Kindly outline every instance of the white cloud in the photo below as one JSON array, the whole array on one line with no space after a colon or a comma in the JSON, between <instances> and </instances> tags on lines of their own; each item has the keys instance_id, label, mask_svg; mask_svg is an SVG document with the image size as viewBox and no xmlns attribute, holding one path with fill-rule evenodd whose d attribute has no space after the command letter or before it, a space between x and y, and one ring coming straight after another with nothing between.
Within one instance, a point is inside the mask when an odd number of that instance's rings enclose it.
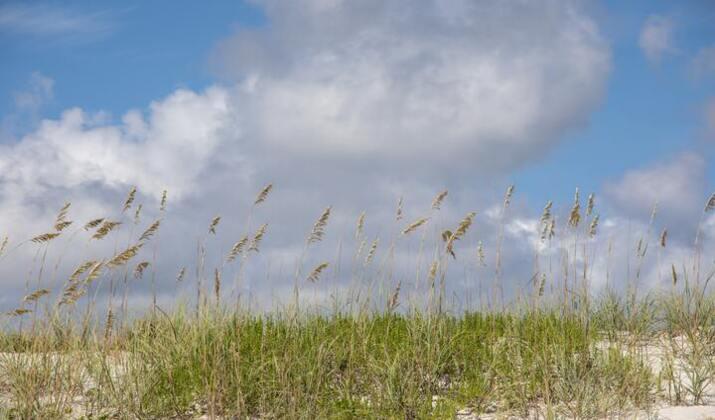
<instances>
[{"instance_id":1,"label":"white cloud","mask_svg":"<svg viewBox=\"0 0 715 420\"><path fill-rule=\"evenodd\" d=\"M639 39L639 45L646 57L649 61L657 63L667 54L675 52L674 37L674 23L671 18L657 15L650 15L642 27Z\"/></svg>"},{"instance_id":2,"label":"white cloud","mask_svg":"<svg viewBox=\"0 0 715 420\"><path fill-rule=\"evenodd\" d=\"M591 19L572 1L494 3L422 1L419 5L401 1L328 2L303 0L298 2L265 2L269 28L238 32L215 51L225 73L239 83L237 90L215 87L199 93L181 89L151 104L148 111L130 110L116 123L107 116L78 109L66 110L57 120L45 120L14 144L0 146L0 220L14 220L10 236L15 243L51 226L53 214L66 199L73 201L72 218L78 222L113 213L129 185L138 185L142 201L155 200L164 188L169 189L171 211L161 232L159 289L167 296L177 292L173 274L185 265L194 273L196 237L204 233L212 215L224 215L217 235L207 241L207 266L210 271L235 241L262 222L270 225L260 253L251 255L245 277L265 303L276 294L291 294L296 262L308 231L324 206L335 206L325 241L309 250L305 267L325 259L331 262L328 280L342 287L349 277L354 221L361 209L367 210L366 238L381 238L376 264L363 274L393 287L396 279L404 279L404 294L417 292L409 286L419 266L423 270L440 243L439 231L454 227L467 211L478 211L473 228L456 249L458 259L450 264L449 289L489 287L494 276L497 232L501 223L501 172L548 150L567 129L585 121L601 96L610 66L609 50ZM680 216L701 202L703 160L690 154L658 167L632 171L606 189L618 214L603 223L603 236L624 235L631 221L618 217L619 211L646 211L658 197L665 209ZM537 258L558 277L560 253L572 248L573 234L564 229L562 243L546 249L538 234L538 220L515 198L505 220L503 263L505 287L515 289L529 282ZM421 216L432 217L420 235L405 239L396 234L404 225ZM266 203L248 216L253 194L269 181L276 186ZM433 194L447 186L451 192L438 214L428 211ZM483 240L488 267L477 266L476 243ZM394 203L404 195L404 218L396 223ZM617 239L625 253L633 251L633 238ZM460 171L487 172L489 177L459 177ZM602 280L608 263L604 258L593 272ZM562 226L569 209L553 210ZM149 286L134 284L139 297ZM594 242L603 256L606 242ZM338 273L338 253L343 263L342 277ZM191 290L194 278L188 277L184 287Z\"/></svg>"},{"instance_id":3,"label":"white cloud","mask_svg":"<svg viewBox=\"0 0 715 420\"><path fill-rule=\"evenodd\" d=\"M53 97L54 80L46 76L39 72L33 72L30 77L26 86L21 90L14 92L14 109L10 112L2 116L0 120L0 143L9 143L15 141L15 135L20 132L27 132L33 130L36 126L41 116L42 108L47 104L52 101Z\"/></svg>"},{"instance_id":4,"label":"white cloud","mask_svg":"<svg viewBox=\"0 0 715 420\"><path fill-rule=\"evenodd\" d=\"M110 31L112 26L104 12L91 14L81 13L65 8L58 8L50 4L7 3L0 6L0 32L6 32L24 35L42 36L46 37L55 36L69 36L87 34L101 34Z\"/></svg>"},{"instance_id":5,"label":"white cloud","mask_svg":"<svg viewBox=\"0 0 715 420\"><path fill-rule=\"evenodd\" d=\"M18 109L23 110L29 109L30 110L35 111L43 105L53 98L53 94L54 80L38 72L33 72L30 78L29 85L27 90L15 93L15 104Z\"/></svg>"},{"instance_id":6,"label":"white cloud","mask_svg":"<svg viewBox=\"0 0 715 420\"><path fill-rule=\"evenodd\" d=\"M705 161L698 155L691 153L685 153L673 159L647 167L628 171L619 181L606 185L605 191L609 200L620 210L632 215L647 217L657 202L660 217L676 222L696 221L699 213L702 209L702 202L706 194L704 186L704 179Z\"/></svg>"},{"instance_id":7,"label":"white cloud","mask_svg":"<svg viewBox=\"0 0 715 420\"><path fill-rule=\"evenodd\" d=\"M137 185L144 193L160 195L163 188L169 188L177 198L193 192L200 181L199 176L221 141L230 137L224 130L232 129L227 91L219 88L211 88L201 94L183 90L177 91L162 101L152 103L147 120L137 111L128 112L120 125L103 123L104 116L96 117L76 108L65 111L58 120L43 120L35 131L25 136L16 144L3 145L0 157L0 190L3 194L21 197L38 197L52 189L79 189L91 187L125 188L130 185Z\"/></svg>"},{"instance_id":8,"label":"white cloud","mask_svg":"<svg viewBox=\"0 0 715 420\"><path fill-rule=\"evenodd\" d=\"M222 42L213 55L223 75L243 83L244 89L238 98L248 137L260 139L262 148L294 156L380 161L393 165L423 163L426 170L489 170L510 168L540 154L558 141L564 131L587 120L590 112L601 97L610 66L609 50L594 22L571 1L554 1L539 5L522 2L492 3L421 1L366 1L360 2L303 0L288 3L269 1L261 2L271 23L266 28L243 30Z\"/></svg>"}]
</instances>

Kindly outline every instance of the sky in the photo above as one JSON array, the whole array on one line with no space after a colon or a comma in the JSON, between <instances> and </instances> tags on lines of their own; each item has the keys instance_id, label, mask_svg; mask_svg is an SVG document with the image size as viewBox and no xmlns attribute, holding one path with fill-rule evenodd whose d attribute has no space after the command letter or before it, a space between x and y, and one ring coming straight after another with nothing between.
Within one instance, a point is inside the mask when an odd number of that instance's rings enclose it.
<instances>
[{"instance_id":1,"label":"sky","mask_svg":"<svg viewBox=\"0 0 715 420\"><path fill-rule=\"evenodd\" d=\"M454 223L470 208L484 215L482 241L497 230L495 211L507 185L516 185L511 231L517 244L535 222L546 200L553 200L561 213L569 210L576 186L585 194L594 193L614 234L646 228L653 204L659 203L658 229L670 227L683 246L672 255L686 254L705 202L715 189L715 8L709 1L587 1L505 2L374 0L352 2L337 0L257 1L0 2L0 215L5 225L0 228L19 243L51 225L57 210L69 199L77 219L110 213L133 185L146 208L157 208L163 189L169 190L171 231L164 234L166 257L157 267L174 274L195 251L195 242L213 215L222 214L225 237L215 239L217 253L264 219L272 225L260 262L252 269L279 278L262 289L271 294L287 284L279 279L295 265L305 232L323 208L332 205L337 232L332 245L308 258L316 261L334 249L361 210L373 215L372 236L390 235L395 203L404 196L406 212L414 218L437 191L450 190L448 206L440 213L440 223ZM527 276L533 250L515 245L511 257L514 281ZM246 222L254 194L269 182L275 185L273 201ZM174 279L165 279L159 288L171 299ZM4 260L6 276L19 277L17 265ZM18 278L13 290L20 296L25 285ZM15 254L33 258L32 248ZM12 292L0 305L11 306ZM715 218L704 221L715 232ZM182 237L191 242L179 250ZM414 256L413 244L404 252ZM147 294L140 286L137 299Z\"/></svg>"}]
</instances>

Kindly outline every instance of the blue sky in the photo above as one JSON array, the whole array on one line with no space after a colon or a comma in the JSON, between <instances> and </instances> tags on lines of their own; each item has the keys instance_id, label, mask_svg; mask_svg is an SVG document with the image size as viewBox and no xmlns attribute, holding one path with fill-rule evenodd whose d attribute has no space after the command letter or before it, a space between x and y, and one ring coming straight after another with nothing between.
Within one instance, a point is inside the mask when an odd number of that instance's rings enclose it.
<instances>
[{"instance_id":1,"label":"blue sky","mask_svg":"<svg viewBox=\"0 0 715 420\"><path fill-rule=\"evenodd\" d=\"M336 222L349 232L359 211L367 210L371 237L395 231L394 204L404 196L406 220L422 216L437 191L451 190L438 221L448 227L470 210L478 211L476 234L488 250L501 219L497 216L505 186L516 183L514 218L506 233L516 239L508 254L515 277L529 274L532 251L523 244L538 244L528 227L538 225L538 214L547 200L556 201L555 214L568 212L575 187L596 194L606 229L614 236L646 227L652 204L659 202L658 229L680 225L687 235L674 234L673 259L688 252L692 232L715 185L715 8L707 1L606 1L554 0L542 3L515 1L488 2L421 0L257 0L253 1L1 2L0 13L0 219L14 222L2 227L12 237L31 238L42 223L51 224L60 205L71 199L76 218L87 219L111 213L133 185L150 218L164 189L169 190L171 230L163 246L168 257L162 268L172 273L193 257L193 247L179 247L185 237L195 238L215 214L225 214L221 227L230 235L215 246L228 248L244 228L253 194L271 181L277 187L254 223L270 222L263 267L291 267L312 220L328 205L334 206ZM715 238L714 216L705 223Z\"/></svg>"},{"instance_id":2,"label":"blue sky","mask_svg":"<svg viewBox=\"0 0 715 420\"><path fill-rule=\"evenodd\" d=\"M56 116L61 109L74 106L97 110L106 110L118 115L131 108L146 106L149 101L166 95L178 87L201 88L215 82L207 64L208 55L217 40L228 35L235 26L265 24L260 9L237 1L201 3L188 1L170 2L129 1L125 2L69 2L33 3L4 3L3 8L25 10L50 20L56 15L60 18L69 19L78 16L96 23L85 30L83 21L74 28L46 34L35 28L21 29L7 26L1 29L0 46L3 62L0 84L1 115L12 111L14 107L13 91L22 90L32 72L38 71L55 80L55 96L46 108L47 116Z\"/></svg>"}]
</instances>

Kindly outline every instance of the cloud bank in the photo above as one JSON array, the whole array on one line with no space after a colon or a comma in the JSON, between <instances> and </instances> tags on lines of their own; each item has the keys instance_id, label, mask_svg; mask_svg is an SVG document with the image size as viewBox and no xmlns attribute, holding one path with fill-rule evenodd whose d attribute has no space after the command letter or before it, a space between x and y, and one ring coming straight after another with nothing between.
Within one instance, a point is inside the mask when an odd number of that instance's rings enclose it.
<instances>
[{"instance_id":1,"label":"cloud bank","mask_svg":"<svg viewBox=\"0 0 715 420\"><path fill-rule=\"evenodd\" d=\"M237 98L247 136L261 140L254 147L292 156L382 161L394 165L427 161L442 168L510 169L539 154L558 142L565 130L584 123L602 95L610 66L610 53L594 22L578 9L577 3L554 1L536 6L521 2L488 3L423 1L368 1L362 2L305 0L293 2L259 2L271 23L264 28L241 30L224 41L214 50L214 63L223 76L242 84Z\"/></svg>"},{"instance_id":2,"label":"cloud bank","mask_svg":"<svg viewBox=\"0 0 715 420\"><path fill-rule=\"evenodd\" d=\"M8 229L11 238L28 238L47 230L63 200L73 200L72 217L81 222L106 215L122 219L130 229L130 214L117 215L117 207L129 187L137 185L145 214L133 229L136 233L155 218L162 190L170 191L170 211L162 228L158 289L170 301L177 292L174 274L183 266L194 272L196 241L203 241L210 252L207 267L219 266L225 253L243 234L251 234L262 222L270 225L260 253L253 255L245 273L252 281L235 287L269 302L274 295L291 295L296 262L314 220L326 206L334 206L328 236L304 258L306 268L325 260L347 262L361 241L350 240L360 210L368 212L364 241L381 240L373 266L360 269L362 278L381 278L389 288L426 270L443 228L453 228L468 210L479 212L472 235L461 242L452 285L478 292L468 273L492 282L500 219L492 184L508 171L546 153L572 129L586 122L601 99L610 68L610 49L580 2L551 1L537 5L528 2L348 1L302 0L293 2L259 2L269 20L265 28L239 30L216 46L211 60L226 82L199 92L181 89L150 104L147 110L130 110L117 121L105 114L77 108L64 111L59 118L43 120L38 127L0 150L0 192L2 219L15 221ZM699 176L697 157L687 156L657 172L635 171L608 189L608 196L618 208L637 213L640 204L652 199L651 187L666 185L679 199L664 207L678 216L685 213L683 201L701 201L686 179ZM535 252L558 259L559 247L548 250L539 239L539 220L524 209L534 204L515 202L504 232L510 240L504 251L505 283L514 290L530 280ZM422 248L419 237L390 242L406 223L428 215L428 233L438 239ZM269 181L277 184L274 192L257 213L250 210L254 194ZM451 193L439 213L429 210L433 194L447 186ZM340 262L325 273L335 287L346 287ZM218 213L223 216L217 235L206 241L207 222ZM614 218L602 227L621 234L627 219ZM145 301L149 285L137 283L135 300ZM395 222L395 204L404 196L404 218ZM479 240L487 257L486 264L477 264ZM5 266L3 274L10 279L22 270ZM405 262L404 269L389 271L390 262ZM69 247L68 253L81 255L82 247ZM315 296L330 294L318 285ZM570 209L557 209L561 221ZM22 283L17 281L15 295L22 293ZM0 305L12 305L11 293Z\"/></svg>"}]
</instances>

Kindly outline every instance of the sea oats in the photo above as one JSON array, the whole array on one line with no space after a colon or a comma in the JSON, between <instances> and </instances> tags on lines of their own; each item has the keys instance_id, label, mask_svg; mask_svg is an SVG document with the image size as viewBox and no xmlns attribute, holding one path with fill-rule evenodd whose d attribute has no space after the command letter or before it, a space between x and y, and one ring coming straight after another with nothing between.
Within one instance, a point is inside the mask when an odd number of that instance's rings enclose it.
<instances>
[{"instance_id":1,"label":"sea oats","mask_svg":"<svg viewBox=\"0 0 715 420\"><path fill-rule=\"evenodd\" d=\"M229 263L234 261L240 253L241 254L244 248L248 243L248 238L246 235L234 244L227 257L225 261Z\"/></svg>"},{"instance_id":2,"label":"sea oats","mask_svg":"<svg viewBox=\"0 0 715 420\"><path fill-rule=\"evenodd\" d=\"M134 219L134 223L137 224L139 223L140 219L140 214L143 207L143 204L140 203L137 207L135 211Z\"/></svg>"},{"instance_id":3,"label":"sea oats","mask_svg":"<svg viewBox=\"0 0 715 420\"><path fill-rule=\"evenodd\" d=\"M637 256L642 257L646 255L648 247L648 243L644 243L644 239L641 237L638 242L637 249L636 248Z\"/></svg>"},{"instance_id":4,"label":"sea oats","mask_svg":"<svg viewBox=\"0 0 715 420\"><path fill-rule=\"evenodd\" d=\"M65 220L69 209L71 206L71 202L66 202L61 209L60 209L56 218L57 221L60 221Z\"/></svg>"},{"instance_id":5,"label":"sea oats","mask_svg":"<svg viewBox=\"0 0 715 420\"><path fill-rule=\"evenodd\" d=\"M97 261L91 260L83 263L78 266L73 272L70 276L69 279L70 282L76 282L79 278L79 277L96 264L97 264Z\"/></svg>"},{"instance_id":6,"label":"sea oats","mask_svg":"<svg viewBox=\"0 0 715 420\"><path fill-rule=\"evenodd\" d=\"M540 236L541 242L545 241L548 235L550 220L551 222L552 216L551 210L553 205L552 201L548 201L543 210L540 220L541 227Z\"/></svg>"},{"instance_id":7,"label":"sea oats","mask_svg":"<svg viewBox=\"0 0 715 420\"><path fill-rule=\"evenodd\" d=\"M135 199L136 194L137 190L136 187L132 187L129 192L124 202L122 210L122 213L126 212L131 206Z\"/></svg>"},{"instance_id":8,"label":"sea oats","mask_svg":"<svg viewBox=\"0 0 715 420\"><path fill-rule=\"evenodd\" d=\"M72 221L65 221L58 223L54 226L56 231L60 232L62 231L73 223Z\"/></svg>"},{"instance_id":9,"label":"sea oats","mask_svg":"<svg viewBox=\"0 0 715 420\"><path fill-rule=\"evenodd\" d=\"M541 280L539 285L538 294L539 297L543 297L545 289L546 278L546 274L545 273L541 273Z\"/></svg>"},{"instance_id":10,"label":"sea oats","mask_svg":"<svg viewBox=\"0 0 715 420\"><path fill-rule=\"evenodd\" d=\"M364 230L364 226L366 214L365 211L362 211L357 220L355 235L355 238L358 239L362 236Z\"/></svg>"},{"instance_id":11,"label":"sea oats","mask_svg":"<svg viewBox=\"0 0 715 420\"><path fill-rule=\"evenodd\" d=\"M434 282L436 278L438 269L439 267L439 262L438 260L434 260L431 264L429 269L427 278L428 282L430 285L430 287L434 287Z\"/></svg>"},{"instance_id":12,"label":"sea oats","mask_svg":"<svg viewBox=\"0 0 715 420\"><path fill-rule=\"evenodd\" d=\"M319 278L321 274L329 265L327 262L323 262L314 268L309 275L308 274L307 280L311 282L316 282Z\"/></svg>"},{"instance_id":13,"label":"sea oats","mask_svg":"<svg viewBox=\"0 0 715 420\"><path fill-rule=\"evenodd\" d=\"M143 243L140 243L129 247L123 251L117 254L106 263L106 266L110 268L116 268L124 265L135 256L143 245Z\"/></svg>"},{"instance_id":14,"label":"sea oats","mask_svg":"<svg viewBox=\"0 0 715 420\"><path fill-rule=\"evenodd\" d=\"M247 251L254 251L258 252L259 250L259 246L265 234L267 228L267 224L262 224L258 229L254 235L251 241L251 243Z\"/></svg>"},{"instance_id":15,"label":"sea oats","mask_svg":"<svg viewBox=\"0 0 715 420\"><path fill-rule=\"evenodd\" d=\"M395 310L399 304L399 295L401 287L401 281L398 281L397 285L394 291L388 300L387 310L391 312Z\"/></svg>"},{"instance_id":16,"label":"sea oats","mask_svg":"<svg viewBox=\"0 0 715 420\"><path fill-rule=\"evenodd\" d=\"M60 209L56 218L54 227L56 231L60 232L73 223L66 220L67 214L72 203L68 202Z\"/></svg>"},{"instance_id":17,"label":"sea oats","mask_svg":"<svg viewBox=\"0 0 715 420\"><path fill-rule=\"evenodd\" d=\"M321 241L323 237L325 232L325 228L328 222L330 216L331 210L331 206L328 206L323 212L315 223L311 232L307 240L308 244L317 242Z\"/></svg>"},{"instance_id":18,"label":"sea oats","mask_svg":"<svg viewBox=\"0 0 715 420\"><path fill-rule=\"evenodd\" d=\"M184 277L186 272L186 268L184 267L182 267L177 276L176 280L177 282L181 282L182 281Z\"/></svg>"},{"instance_id":19,"label":"sea oats","mask_svg":"<svg viewBox=\"0 0 715 420\"><path fill-rule=\"evenodd\" d=\"M105 341L109 339L114 325L114 314L112 308L110 307L107 313L107 317L105 321L105 325L104 336Z\"/></svg>"},{"instance_id":20,"label":"sea oats","mask_svg":"<svg viewBox=\"0 0 715 420\"><path fill-rule=\"evenodd\" d=\"M667 237L668 233L667 229L663 229L662 233L661 233L659 242L660 242L661 247L666 247Z\"/></svg>"},{"instance_id":21,"label":"sea oats","mask_svg":"<svg viewBox=\"0 0 715 420\"><path fill-rule=\"evenodd\" d=\"M135 279L141 279L143 276L143 274L146 269L150 264L147 260L142 262L138 263L135 267L133 274Z\"/></svg>"},{"instance_id":22,"label":"sea oats","mask_svg":"<svg viewBox=\"0 0 715 420\"><path fill-rule=\"evenodd\" d=\"M396 213L396 220L399 221L403 218L403 199L404 198L400 197L397 204Z\"/></svg>"},{"instance_id":23,"label":"sea oats","mask_svg":"<svg viewBox=\"0 0 715 420\"><path fill-rule=\"evenodd\" d=\"M379 242L379 238L376 238L372 243L365 259L364 265L366 266L370 264L374 257L376 253L376 251L378 247Z\"/></svg>"},{"instance_id":24,"label":"sea oats","mask_svg":"<svg viewBox=\"0 0 715 420\"><path fill-rule=\"evenodd\" d=\"M453 235L452 231L448 229L444 229L441 235L442 240L446 243L444 244L448 244ZM454 258L456 258L456 256L451 247L450 248L445 250Z\"/></svg>"},{"instance_id":25,"label":"sea oats","mask_svg":"<svg viewBox=\"0 0 715 420\"><path fill-rule=\"evenodd\" d=\"M208 231L208 232L212 234L216 234L216 230L215 230L219 223L221 219L221 216L215 216L211 221Z\"/></svg>"},{"instance_id":26,"label":"sea oats","mask_svg":"<svg viewBox=\"0 0 715 420\"><path fill-rule=\"evenodd\" d=\"M401 235L407 235L413 232L428 221L428 218L421 218L405 227L401 233L403 234Z\"/></svg>"},{"instance_id":27,"label":"sea oats","mask_svg":"<svg viewBox=\"0 0 715 420\"><path fill-rule=\"evenodd\" d=\"M91 238L99 240L103 238L116 228L121 225L121 222L117 222L106 220L100 226Z\"/></svg>"},{"instance_id":28,"label":"sea oats","mask_svg":"<svg viewBox=\"0 0 715 420\"><path fill-rule=\"evenodd\" d=\"M472 224L474 218L476 214L475 212L469 212L462 220L459 224L456 230L451 235L448 239L446 243L445 248L454 258L455 256L453 249L454 241L461 239L466 233Z\"/></svg>"},{"instance_id":29,"label":"sea oats","mask_svg":"<svg viewBox=\"0 0 715 420\"><path fill-rule=\"evenodd\" d=\"M32 312L33 311L28 309L22 308L20 308L13 311L7 313L8 315L18 317L16 316L21 316Z\"/></svg>"},{"instance_id":30,"label":"sea oats","mask_svg":"<svg viewBox=\"0 0 715 420\"><path fill-rule=\"evenodd\" d=\"M95 228L104 222L105 218L98 218L90 221L85 224L83 228L85 230L89 230Z\"/></svg>"},{"instance_id":31,"label":"sea oats","mask_svg":"<svg viewBox=\"0 0 715 420\"><path fill-rule=\"evenodd\" d=\"M6 249L8 244L9 238L8 236L5 236L3 240L0 244L0 256L2 256Z\"/></svg>"},{"instance_id":32,"label":"sea oats","mask_svg":"<svg viewBox=\"0 0 715 420\"><path fill-rule=\"evenodd\" d=\"M356 252L356 258L360 258L362 254L367 243L367 242L364 238L360 243L358 248Z\"/></svg>"},{"instance_id":33,"label":"sea oats","mask_svg":"<svg viewBox=\"0 0 715 420\"><path fill-rule=\"evenodd\" d=\"M556 222L555 218L552 217L551 221L549 225L548 239L550 240L554 238L556 233Z\"/></svg>"},{"instance_id":34,"label":"sea oats","mask_svg":"<svg viewBox=\"0 0 715 420\"><path fill-rule=\"evenodd\" d=\"M545 206L544 207L540 220L542 224L546 223L551 219L552 215L551 210L552 210L553 202L549 200Z\"/></svg>"},{"instance_id":35,"label":"sea oats","mask_svg":"<svg viewBox=\"0 0 715 420\"><path fill-rule=\"evenodd\" d=\"M708 212L715 210L715 193L713 193L708 200L703 211L707 213Z\"/></svg>"},{"instance_id":36,"label":"sea oats","mask_svg":"<svg viewBox=\"0 0 715 420\"><path fill-rule=\"evenodd\" d=\"M167 190L163 190L161 199L160 204L160 211L163 212L166 210L167 198Z\"/></svg>"},{"instance_id":37,"label":"sea oats","mask_svg":"<svg viewBox=\"0 0 715 420\"><path fill-rule=\"evenodd\" d=\"M504 199L503 206L504 209L508 208L510 205L514 190L514 185L510 185L507 189Z\"/></svg>"},{"instance_id":38,"label":"sea oats","mask_svg":"<svg viewBox=\"0 0 715 420\"><path fill-rule=\"evenodd\" d=\"M568 224L575 228L579 225L581 218L580 207L579 191L577 187L575 194L574 203L570 212Z\"/></svg>"},{"instance_id":39,"label":"sea oats","mask_svg":"<svg viewBox=\"0 0 715 420\"><path fill-rule=\"evenodd\" d=\"M63 293L63 297L58 304L58 306L74 304L76 301L86 293L86 289L80 287L79 281L74 283L70 283L65 289Z\"/></svg>"},{"instance_id":40,"label":"sea oats","mask_svg":"<svg viewBox=\"0 0 715 420\"><path fill-rule=\"evenodd\" d=\"M38 243L45 243L50 241L59 236L61 234L58 232L50 232L52 233L47 233L39 235L31 239L31 242Z\"/></svg>"},{"instance_id":41,"label":"sea oats","mask_svg":"<svg viewBox=\"0 0 715 420\"><path fill-rule=\"evenodd\" d=\"M433 199L432 204L431 206L433 210L439 210L443 201L447 196L448 194L448 190L445 190L437 194L437 196Z\"/></svg>"},{"instance_id":42,"label":"sea oats","mask_svg":"<svg viewBox=\"0 0 715 420\"><path fill-rule=\"evenodd\" d=\"M25 296L23 299L24 302L30 302L35 301L51 292L47 289L39 289Z\"/></svg>"},{"instance_id":43,"label":"sea oats","mask_svg":"<svg viewBox=\"0 0 715 420\"><path fill-rule=\"evenodd\" d=\"M254 202L254 206L264 202L273 188L273 184L271 183L267 185L259 192L259 193L257 197Z\"/></svg>"},{"instance_id":44,"label":"sea oats","mask_svg":"<svg viewBox=\"0 0 715 420\"><path fill-rule=\"evenodd\" d=\"M218 302L220 298L221 280L221 274L218 268L215 268L214 275L214 292L217 303Z\"/></svg>"},{"instance_id":45,"label":"sea oats","mask_svg":"<svg viewBox=\"0 0 715 420\"><path fill-rule=\"evenodd\" d=\"M595 204L595 197L593 193L590 193L587 200L587 205L586 216L590 216L593 212Z\"/></svg>"},{"instance_id":46,"label":"sea oats","mask_svg":"<svg viewBox=\"0 0 715 420\"><path fill-rule=\"evenodd\" d=\"M593 238L596 234L599 221L599 215L596 215L592 220L592 221L589 228L589 236Z\"/></svg>"},{"instance_id":47,"label":"sea oats","mask_svg":"<svg viewBox=\"0 0 715 420\"><path fill-rule=\"evenodd\" d=\"M671 269L672 281L673 285L676 285L678 280L678 278L676 270L674 264L671 264Z\"/></svg>"},{"instance_id":48,"label":"sea oats","mask_svg":"<svg viewBox=\"0 0 715 420\"><path fill-rule=\"evenodd\" d=\"M100 276L102 268L106 265L103 261L97 261L91 268L88 272L88 273L84 281L85 283L86 284L90 284Z\"/></svg>"},{"instance_id":49,"label":"sea oats","mask_svg":"<svg viewBox=\"0 0 715 420\"><path fill-rule=\"evenodd\" d=\"M159 228L161 223L161 219L158 219L150 225L142 234L139 239L140 243L149 239L157 232Z\"/></svg>"}]
</instances>

